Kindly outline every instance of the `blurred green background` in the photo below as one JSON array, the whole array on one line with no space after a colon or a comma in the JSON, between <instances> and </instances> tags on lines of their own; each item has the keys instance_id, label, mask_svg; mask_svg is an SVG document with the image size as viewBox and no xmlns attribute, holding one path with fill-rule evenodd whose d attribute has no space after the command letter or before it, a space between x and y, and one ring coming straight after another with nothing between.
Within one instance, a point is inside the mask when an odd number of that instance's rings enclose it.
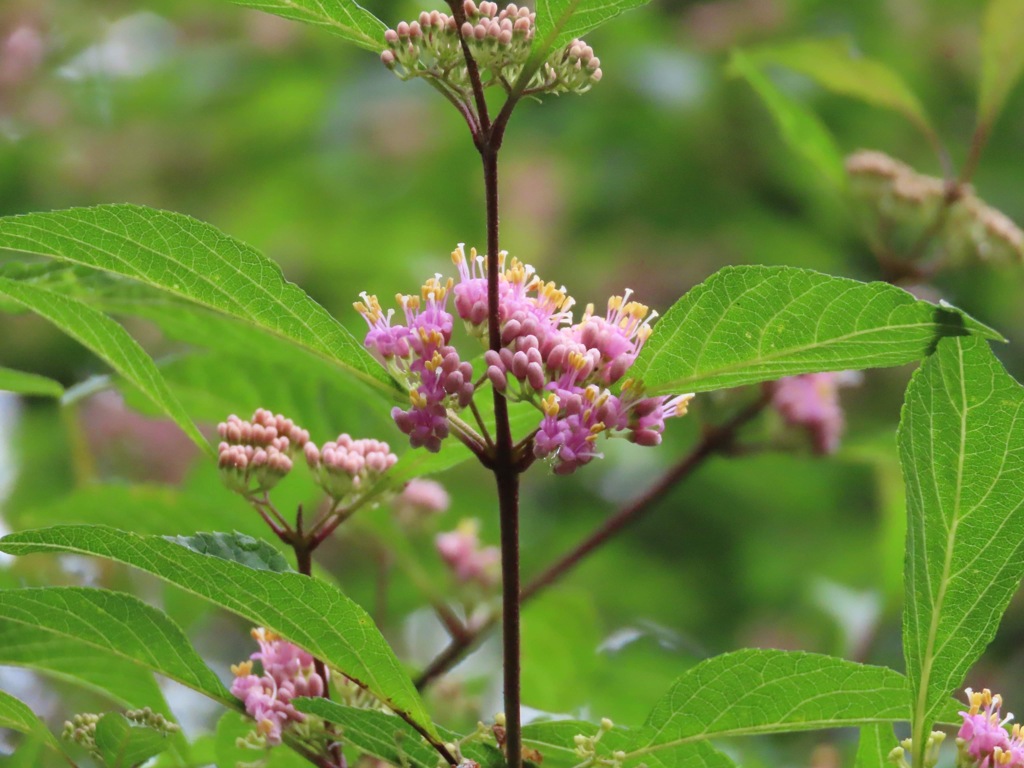
<instances>
[{"instance_id":1,"label":"blurred green background","mask_svg":"<svg viewBox=\"0 0 1024 768\"><path fill-rule=\"evenodd\" d=\"M138 203L188 213L254 245L358 334L365 327L350 305L363 290L383 296L415 291L425 276L451 270L448 254L457 242L483 245L482 185L477 158L461 118L422 82L400 83L370 55L315 29L211 0L6 0L0 8L0 215L108 202ZM714 0L658 0L587 36L601 58L605 78L590 94L521 105L502 150L502 245L586 304L628 287L661 312L685 291L727 263L786 264L873 280L881 274L843 199L783 144L770 117L746 83L726 75L729 49L802 37L847 36L859 50L899 71L926 105L957 164L963 161L974 124L980 7L974 0ZM909 370L870 372L860 389L844 391L849 431L838 456L818 459L770 417L748 431L751 446L784 444L788 449L715 460L526 610L524 703L538 710L638 723L676 675L703 657L742 646L801 648L902 667L899 635L904 506L893 435ZM9 528L102 517L113 496L80 501L96 485L146 481L149 495L124 492L117 502L138 513L141 529L175 531L179 503L198 521L239 519L238 529L258 531L251 510L218 486L213 467L188 465L191 453L173 429L127 413L110 392L67 405L0 397L0 508ZM686 452L702 429L758 395L750 390L701 396L656 452L609 442L605 459L564 480L536 466L523 488L524 569L529 576L566 549ZM245 376L273 379L282 361L239 349L236 382L223 382L212 359L204 381L181 394L198 419L293 403L324 427L313 439L371 429L405 449L383 406L341 382L267 403L246 400ZM1 564L0 583L82 582L136 588L177 617L219 670L249 654L246 626L198 610L190 600L93 564L29 561ZM932 175L939 162L902 117L824 92L805 78L778 71L775 83L822 115L844 152L878 148ZM1011 344L997 351L1013 375L1024 376L1024 317L1020 269L969 264L944 274L931 289L1006 334ZM0 313L0 363L102 390L104 368L35 317ZM1024 87L1010 97L974 180L979 194L1016 221L1024 221L1021 162L1024 139ZM496 648L489 646L434 696L440 720L462 726L493 714L499 703ZM855 734L833 732L738 745L744 766L847 764ZM382 627L416 668L440 648L439 631L415 611L421 601L398 570L393 572ZM358 602L377 607L381 556L362 532L350 531L321 560ZM969 683L1013 692L1024 680L1024 612L1016 605ZM436 528L453 528L461 517L480 517L487 541L498 539L490 479L479 467L463 466L442 476L454 503ZM35 701L56 722L101 703L58 685L59 696L31 679L3 671L0 684ZM128 325L160 360L182 349L143 322ZM380 0L365 4L392 25L428 6ZM441 590L452 587L424 534L419 557ZM178 711L195 734L211 718L184 698ZM188 477L182 490L153 488Z\"/></svg>"}]
</instances>

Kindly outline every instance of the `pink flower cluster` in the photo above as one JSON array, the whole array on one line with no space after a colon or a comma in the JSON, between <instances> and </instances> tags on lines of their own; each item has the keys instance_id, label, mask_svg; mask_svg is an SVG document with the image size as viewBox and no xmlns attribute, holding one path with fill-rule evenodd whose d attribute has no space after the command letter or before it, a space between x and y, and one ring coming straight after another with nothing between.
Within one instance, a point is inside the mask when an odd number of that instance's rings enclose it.
<instances>
[{"instance_id":1,"label":"pink flower cluster","mask_svg":"<svg viewBox=\"0 0 1024 768\"><path fill-rule=\"evenodd\" d=\"M837 449L846 424L839 398L839 388L858 384L861 380L860 373L846 371L806 374L780 379L771 385L772 405L789 425L805 429L811 438L814 451L822 455L833 454Z\"/></svg>"},{"instance_id":2,"label":"pink flower cluster","mask_svg":"<svg viewBox=\"0 0 1024 768\"><path fill-rule=\"evenodd\" d=\"M605 315L597 315L590 304L579 321L573 323L572 300L564 288L540 279L531 267L513 258L506 270L504 253L500 254L499 311L501 350L485 352L487 380L510 399L532 402L543 414L535 442L536 456L551 459L556 473L569 473L600 455L593 446L600 433L618 434L641 445L658 445L668 417L685 414L692 395L645 397L641 384L624 378L651 332L649 322L655 315L644 305L630 300L630 292L609 299ZM399 297L406 311L406 325L392 325L393 312L385 316L374 296L356 305L371 327L364 343L392 371L411 382L412 409L392 412L400 428L410 436L412 444L436 450L448 432L445 407L465 407L472 397L471 371L450 345L451 317L446 310L447 293L453 293L455 310L473 336L487 336L487 299L486 258L472 250L467 258L461 243L451 256L459 272L459 283L441 285L439 278L429 280L422 293L428 308L421 310L417 301L410 311L410 297ZM452 382L435 383L421 374L428 358L436 361L435 367L461 374ZM436 343L427 347L425 343L436 335Z\"/></svg>"},{"instance_id":3,"label":"pink flower cluster","mask_svg":"<svg viewBox=\"0 0 1024 768\"><path fill-rule=\"evenodd\" d=\"M323 695L324 681L315 670L312 655L263 628L255 628L251 633L261 649L250 656L251 660L232 666L231 670L236 677L231 687L231 693L243 701L247 712L257 723L257 729L270 745L281 744L283 729L290 724L304 722L305 716L294 708L290 701L297 697L317 697ZM260 661L262 669L262 675L253 674L253 660Z\"/></svg>"},{"instance_id":4,"label":"pink flower cluster","mask_svg":"<svg viewBox=\"0 0 1024 768\"><path fill-rule=\"evenodd\" d=\"M398 427L409 437L411 445L436 452L449 432L447 408L462 408L468 405L474 393L473 372L469 363L463 362L450 342L454 321L447 309L448 296L452 286L452 280L442 283L439 275L427 280L422 287L420 296L401 295L397 298L404 312L405 324L392 324L394 309L384 314L376 297L362 294L364 301L354 305L371 326L364 343L392 373L409 388L411 407L407 409L396 407L391 412Z\"/></svg>"},{"instance_id":5,"label":"pink flower cluster","mask_svg":"<svg viewBox=\"0 0 1024 768\"><path fill-rule=\"evenodd\" d=\"M343 433L334 441L325 443L320 449L312 442L305 443L304 454L317 482L327 495L338 501L350 502L363 491L369 488L389 469L397 462L397 456L390 451L388 443L372 439L354 439Z\"/></svg>"},{"instance_id":6,"label":"pink flower cluster","mask_svg":"<svg viewBox=\"0 0 1024 768\"><path fill-rule=\"evenodd\" d=\"M245 421L233 414L217 426L221 441L218 447L218 464L229 486L242 493L258 490L269 490L282 478L290 472L293 466L292 455L309 442L309 433L281 415L259 408L254 413L250 421Z\"/></svg>"},{"instance_id":7,"label":"pink flower cluster","mask_svg":"<svg viewBox=\"0 0 1024 768\"><path fill-rule=\"evenodd\" d=\"M499 550L495 547L481 547L479 539L479 524L477 520L468 519L461 521L455 530L437 535L435 539L435 545L439 554L460 582L467 583L474 582L484 587L491 587L497 582L498 568L501 559Z\"/></svg>"},{"instance_id":8,"label":"pink flower cluster","mask_svg":"<svg viewBox=\"0 0 1024 768\"><path fill-rule=\"evenodd\" d=\"M416 478L409 481L399 495L393 500L392 504L397 520L406 525L414 525L420 520L447 510L450 503L450 497L444 486L435 481L423 478Z\"/></svg>"},{"instance_id":9,"label":"pink flower cluster","mask_svg":"<svg viewBox=\"0 0 1024 768\"><path fill-rule=\"evenodd\" d=\"M966 688L969 710L959 712L964 721L957 735L961 751L980 768L994 768L998 766L1008 768L1024 768L1024 736L1019 725L1014 725L1010 733L1004 728L1013 718L1012 714L1001 717L1002 696L993 695L988 688L978 693Z\"/></svg>"}]
</instances>

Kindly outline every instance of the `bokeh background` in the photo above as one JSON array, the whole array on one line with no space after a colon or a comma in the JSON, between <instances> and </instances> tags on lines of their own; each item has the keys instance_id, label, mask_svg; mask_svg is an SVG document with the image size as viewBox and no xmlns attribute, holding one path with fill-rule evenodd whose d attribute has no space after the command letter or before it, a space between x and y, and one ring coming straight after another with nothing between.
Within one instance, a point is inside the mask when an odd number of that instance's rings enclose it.
<instances>
[{"instance_id":1,"label":"bokeh background","mask_svg":"<svg viewBox=\"0 0 1024 768\"><path fill-rule=\"evenodd\" d=\"M449 253L456 243L483 244L482 187L477 158L460 117L421 82L399 83L373 56L299 24L211 0L5 0L0 7L0 214L111 202L132 202L189 213L259 248L357 334L365 327L350 305L365 290L385 297L415 290L426 276L450 270ZM881 275L845 200L782 142L771 119L747 84L726 72L729 49L803 37L847 37L858 49L898 70L926 105L955 162L962 162L974 126L980 8L976 0L712 0L657 0L587 36L603 62L604 80L590 94L521 105L502 151L502 246L569 290L581 305L631 287L639 299L662 311L684 292L726 264L786 264L869 280ZM863 386L843 392L849 427L839 454L820 459L770 415L745 432L748 454L712 462L526 610L524 703L537 710L639 723L673 678L702 657L744 646L801 648L902 667L899 632L904 513L894 434L909 369L868 372ZM135 509L145 530L237 516L239 529L256 530L250 509L226 492L173 428L128 408L102 364L35 317L0 313L0 365L43 373L76 388L66 404L0 395L0 512L8 529L62 520L99 520L116 503ZM605 459L564 480L537 466L524 488L524 569L529 575L560 554L684 454L706 423L718 421L758 395L755 389L702 396L656 452L609 442ZM327 551L321 563L353 597L369 607L414 668L429 660L444 638L419 607L422 599L366 531L351 531ZM146 581L88 562L0 561L0 584L83 583L133 588L170 611L220 670L249 654L246 627ZM932 175L941 169L924 141L902 117L827 93L800 76L775 71L775 83L820 113L844 151L880 149ZM1011 343L997 351L1013 375L1024 376L1024 307L1020 269L969 263L941 275L929 289L1004 332ZM1009 100L974 180L980 195L1018 222L1023 221L1024 87ZM435 691L439 719L462 727L498 708L497 649L489 646ZM383 408L341 383L280 398L319 415L323 433L368 430L402 445ZM281 362L239 352L236 381L222 380L211 366L204 382L178 391L203 422L255 408L245 377L273 377ZM736 745L744 765L839 765L849 761L855 733L828 733ZM437 530L477 516L485 540L497 542L495 509L487 473L468 464L441 476L453 499ZM1015 605L970 683L1014 691L1024 680L1024 606ZM105 706L99 698L18 670L3 670L0 685L31 700L55 722ZM192 734L211 727L217 713L171 687L169 697ZM159 360L173 360L184 349L142 322L128 324ZM366 5L391 25L428 7L420 2L367 1ZM425 533L417 541L421 562L441 590L454 590ZM386 605L380 596L380 573L390 573Z\"/></svg>"}]
</instances>

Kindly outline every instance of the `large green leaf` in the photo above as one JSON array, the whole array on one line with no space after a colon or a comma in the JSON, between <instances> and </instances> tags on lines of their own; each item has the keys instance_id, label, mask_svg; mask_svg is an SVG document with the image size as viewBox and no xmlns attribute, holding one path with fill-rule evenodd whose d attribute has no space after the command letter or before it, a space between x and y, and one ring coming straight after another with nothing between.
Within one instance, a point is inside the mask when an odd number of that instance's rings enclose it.
<instances>
[{"instance_id":1,"label":"large green leaf","mask_svg":"<svg viewBox=\"0 0 1024 768\"><path fill-rule=\"evenodd\" d=\"M13 528L34 528L57 524L90 523L130 529L142 534L187 535L203 528L214 528L236 530L254 536L267 535L268 529L255 511L226 489L221 493L206 493L158 485L131 485L99 484L82 487L48 504L9 512L9 522Z\"/></svg>"},{"instance_id":2,"label":"large green leaf","mask_svg":"<svg viewBox=\"0 0 1024 768\"><path fill-rule=\"evenodd\" d=\"M0 391L6 391L20 394L46 396L58 398L62 396L64 391L60 383L39 375L0 367Z\"/></svg>"},{"instance_id":3,"label":"large green leaf","mask_svg":"<svg viewBox=\"0 0 1024 768\"><path fill-rule=\"evenodd\" d=\"M861 728L854 768L888 768L889 764L888 755L898 743L891 724L876 724L867 726Z\"/></svg>"},{"instance_id":4,"label":"large green leaf","mask_svg":"<svg viewBox=\"0 0 1024 768\"><path fill-rule=\"evenodd\" d=\"M868 724L908 719L909 713L907 680L895 671L811 653L750 649L721 655L702 662L677 679L665 697L656 704L643 728L638 730L626 752L629 759L649 762L652 754L709 739Z\"/></svg>"},{"instance_id":5,"label":"large green leaf","mask_svg":"<svg viewBox=\"0 0 1024 768\"><path fill-rule=\"evenodd\" d=\"M549 36L554 30L558 30L551 47L555 49L601 25L624 12L647 4L651 0L538 0L536 7L537 17L538 39L546 42Z\"/></svg>"},{"instance_id":6,"label":"large green leaf","mask_svg":"<svg viewBox=\"0 0 1024 768\"><path fill-rule=\"evenodd\" d=\"M34 714L30 707L20 700L0 689L0 728L8 728L22 733L31 735L49 732L40 719ZM52 743L53 739L51 734L48 740Z\"/></svg>"},{"instance_id":7,"label":"large green leaf","mask_svg":"<svg viewBox=\"0 0 1024 768\"><path fill-rule=\"evenodd\" d=\"M198 553L235 562L256 570L267 570L275 572L286 572L293 571L289 562L278 550L265 540L240 533L202 532L188 536L166 537L172 541Z\"/></svg>"},{"instance_id":8,"label":"large green leaf","mask_svg":"<svg viewBox=\"0 0 1024 768\"><path fill-rule=\"evenodd\" d=\"M843 157L831 133L816 114L801 103L784 94L751 60L743 51L734 50L730 59L730 70L746 79L768 109L778 126L782 138L792 150L815 166L827 179L833 187L839 188L844 185L846 176Z\"/></svg>"},{"instance_id":9,"label":"large green leaf","mask_svg":"<svg viewBox=\"0 0 1024 768\"><path fill-rule=\"evenodd\" d=\"M21 666L35 669L52 676L100 693L125 708L149 707L164 714L169 714L162 694L152 675L140 670L137 664L82 640L53 633L47 629L7 620L0 620L0 666Z\"/></svg>"},{"instance_id":10,"label":"large green leaf","mask_svg":"<svg viewBox=\"0 0 1024 768\"><path fill-rule=\"evenodd\" d=\"M108 205L0 218L0 248L41 255L121 275L238 318L284 338L341 365L384 392L392 392L392 381L363 347L341 324L295 285L285 280L278 266L251 247L185 215L130 205Z\"/></svg>"},{"instance_id":11,"label":"large green leaf","mask_svg":"<svg viewBox=\"0 0 1024 768\"><path fill-rule=\"evenodd\" d=\"M808 76L829 90L858 99L874 106L897 111L928 133L931 133L930 122L920 101L897 74L881 63L856 54L849 41L838 39L804 39L780 45L769 45L750 50L748 54L759 64L768 63L780 65Z\"/></svg>"},{"instance_id":12,"label":"large green leaf","mask_svg":"<svg viewBox=\"0 0 1024 768\"><path fill-rule=\"evenodd\" d=\"M905 575L904 654L914 697L913 739L920 746L947 696L955 690L992 639L1003 614L1024 575L1024 389L1006 373L985 342L978 339L946 339L915 374L907 390L898 435L900 454L907 491L908 532Z\"/></svg>"},{"instance_id":13,"label":"large green leaf","mask_svg":"<svg viewBox=\"0 0 1024 768\"><path fill-rule=\"evenodd\" d=\"M365 49L379 53L383 48L383 35L386 28L384 23L353 0L229 0L235 4L267 12L289 19L306 23L326 30Z\"/></svg>"},{"instance_id":14,"label":"large green leaf","mask_svg":"<svg viewBox=\"0 0 1024 768\"><path fill-rule=\"evenodd\" d=\"M210 450L209 444L195 426L181 405L170 391L153 361L132 337L115 321L85 304L72 298L48 291L31 284L0 278L0 294L22 305L43 317L98 355L129 381L163 412L172 418L190 438L205 449Z\"/></svg>"},{"instance_id":15,"label":"large green leaf","mask_svg":"<svg viewBox=\"0 0 1024 768\"><path fill-rule=\"evenodd\" d=\"M644 381L652 393L703 391L759 382L802 373L890 366L911 362L928 354L941 337L974 334L998 340L1000 335L952 307L919 301L903 290L884 283L864 283L791 267L738 266L722 269L677 302L657 324L631 373Z\"/></svg>"},{"instance_id":16,"label":"large green leaf","mask_svg":"<svg viewBox=\"0 0 1024 768\"><path fill-rule=\"evenodd\" d=\"M237 706L237 702L194 650L185 635L167 616L131 595L104 590L72 587L43 587L0 591L0 621L23 625L96 648L105 653L111 653L164 675L229 706Z\"/></svg>"},{"instance_id":17,"label":"large green leaf","mask_svg":"<svg viewBox=\"0 0 1024 768\"><path fill-rule=\"evenodd\" d=\"M316 715L341 727L341 737L346 743L371 756L397 766L411 766L415 768L436 768L438 761L438 753L422 739L420 735L405 722L394 716L378 711L350 707L322 698L298 698L294 703L299 711Z\"/></svg>"},{"instance_id":18,"label":"large green leaf","mask_svg":"<svg viewBox=\"0 0 1024 768\"><path fill-rule=\"evenodd\" d=\"M330 584L300 574L257 571L236 563L198 553L160 537L139 535L100 526L63 526L12 534L0 541L0 550L18 555L36 552L66 552L103 557L134 566L276 632L339 670L387 704L390 708L436 738L436 732L415 689L395 655L365 611Z\"/></svg>"},{"instance_id":19,"label":"large green leaf","mask_svg":"<svg viewBox=\"0 0 1024 768\"><path fill-rule=\"evenodd\" d=\"M1024 71L1024 3L1019 0L990 0L984 15L981 40L982 66L979 100L979 123L990 129L1008 97Z\"/></svg>"}]
</instances>

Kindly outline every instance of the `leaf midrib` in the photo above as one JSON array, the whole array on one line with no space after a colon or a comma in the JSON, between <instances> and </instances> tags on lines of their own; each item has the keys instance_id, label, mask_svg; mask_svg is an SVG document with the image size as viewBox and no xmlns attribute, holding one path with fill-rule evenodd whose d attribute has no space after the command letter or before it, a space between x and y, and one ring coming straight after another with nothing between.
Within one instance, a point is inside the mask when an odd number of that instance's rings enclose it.
<instances>
[{"instance_id":1,"label":"leaf midrib","mask_svg":"<svg viewBox=\"0 0 1024 768\"><path fill-rule=\"evenodd\" d=\"M912 734L915 746L913 761L915 766L920 765L924 757L925 745L923 736L926 725L928 695L938 629L949 580L957 529L959 525L964 463L966 449L967 419L968 409L963 351L962 345L957 344L960 391L961 396L959 448L952 523L947 534L947 543L943 564L942 577L935 603L932 609L928 636L922 661L918 695L915 707ZM934 441L935 424L932 420L930 432ZM937 474L933 472L933 483L937 482ZM924 532L924 521L922 521L922 532Z\"/></svg>"}]
</instances>

